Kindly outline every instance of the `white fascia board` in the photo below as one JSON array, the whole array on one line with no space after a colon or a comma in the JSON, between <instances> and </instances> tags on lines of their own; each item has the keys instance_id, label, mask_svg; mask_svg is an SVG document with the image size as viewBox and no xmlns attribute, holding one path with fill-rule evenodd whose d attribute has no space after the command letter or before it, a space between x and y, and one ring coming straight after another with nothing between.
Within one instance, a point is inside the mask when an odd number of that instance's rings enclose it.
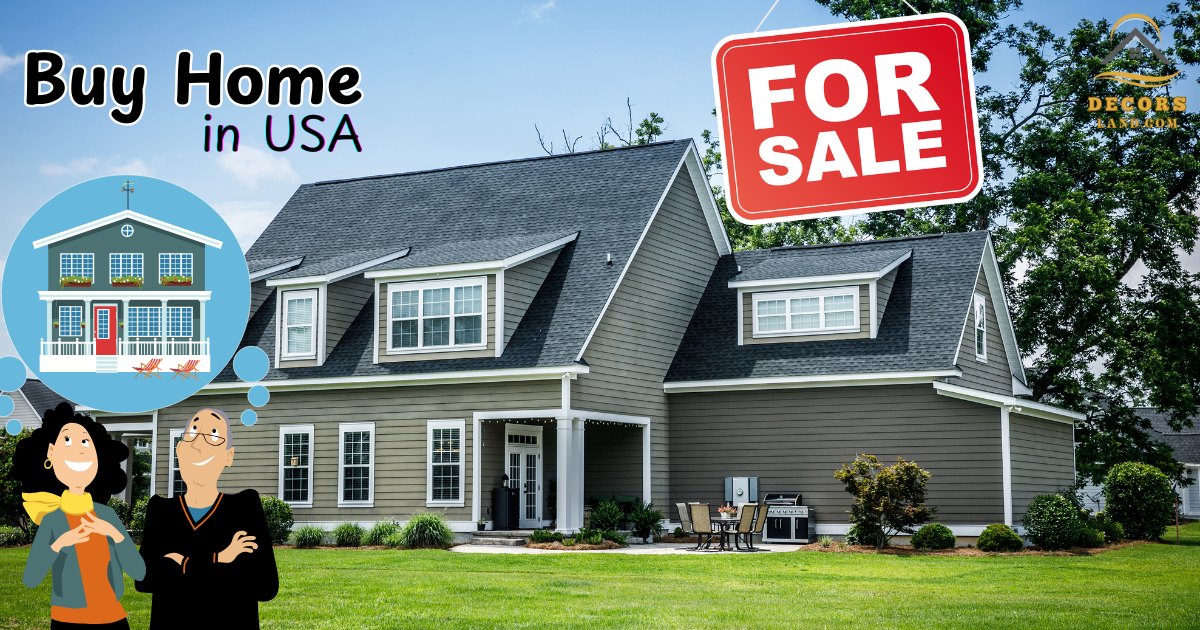
<instances>
[{"instance_id":1,"label":"white fascia board","mask_svg":"<svg viewBox=\"0 0 1200 630\"><path fill-rule=\"evenodd\" d=\"M830 374L805 376L766 377L696 381L666 382L663 386L665 393L775 389L908 384L936 382L938 378L961 377L961 370L955 368L951 369L917 371L840 374Z\"/></svg>"},{"instance_id":2,"label":"white fascia board","mask_svg":"<svg viewBox=\"0 0 1200 630\"><path fill-rule=\"evenodd\" d=\"M35 249L68 238L123 220L131 219L180 236L195 241L220 249L223 242L141 214L130 210L126 210L56 234L34 241L33 245Z\"/></svg>"},{"instance_id":3,"label":"white fascia board","mask_svg":"<svg viewBox=\"0 0 1200 630\"><path fill-rule=\"evenodd\" d=\"M557 240L527 251L507 258L501 261L501 269L507 269L517 266L562 248L577 239L579 231Z\"/></svg>"},{"instance_id":4,"label":"white fascia board","mask_svg":"<svg viewBox=\"0 0 1200 630\"><path fill-rule=\"evenodd\" d=\"M236 382L211 383L204 386L198 394L214 394L244 391L257 384L268 385L271 391L341 389L483 382L499 382L533 380L552 380L561 378L564 373L589 373L589 366L579 365L565 366L429 373L361 376L297 379L284 379L261 381L256 383Z\"/></svg>"},{"instance_id":5,"label":"white fascia board","mask_svg":"<svg viewBox=\"0 0 1200 630\"><path fill-rule=\"evenodd\" d=\"M39 299L43 301L60 300L196 300L206 301L211 298L211 291L114 291L38 291Z\"/></svg>"},{"instance_id":6,"label":"white fascia board","mask_svg":"<svg viewBox=\"0 0 1200 630\"><path fill-rule=\"evenodd\" d=\"M688 155L686 151L678 163L662 192L633 249L597 318L594 322L577 355L575 361L581 361L593 337L604 317L640 249L664 202L670 191L675 180L679 173L680 169L684 167Z\"/></svg>"},{"instance_id":7,"label":"white fascia board","mask_svg":"<svg viewBox=\"0 0 1200 630\"><path fill-rule=\"evenodd\" d=\"M1000 271L989 233L986 241L984 258L981 264L989 285L989 290L996 314L1010 369L1013 376L1023 384L1028 383L1024 369L1022 358L1016 340L1015 331L1011 318L1011 314L1003 287Z\"/></svg>"},{"instance_id":8,"label":"white fascia board","mask_svg":"<svg viewBox=\"0 0 1200 630\"><path fill-rule=\"evenodd\" d=\"M371 279L391 280L400 279L411 279L415 277L474 274L480 272L493 273L519 265L564 247L577 238L579 233L572 234L552 242L501 260L482 261L391 270L378 270L365 273L365 277Z\"/></svg>"},{"instance_id":9,"label":"white fascia board","mask_svg":"<svg viewBox=\"0 0 1200 630\"><path fill-rule=\"evenodd\" d=\"M266 281L267 286L289 286L314 283L327 284L335 282L357 274L369 268L407 255L412 248L405 248L396 252L368 261L343 269L320 275L280 279L270 279Z\"/></svg>"},{"instance_id":10,"label":"white fascia board","mask_svg":"<svg viewBox=\"0 0 1200 630\"><path fill-rule=\"evenodd\" d=\"M567 417L644 426L650 423L650 418L575 409L564 410L560 408L552 409L517 410L473 412L474 421L491 420L508 420L538 418L553 419Z\"/></svg>"},{"instance_id":11,"label":"white fascia board","mask_svg":"<svg viewBox=\"0 0 1200 630\"><path fill-rule=\"evenodd\" d=\"M989 392L941 382L934 382L933 387L939 394L992 406L1005 406L1011 408L1011 412L1069 424L1086 419L1086 415L1081 413L1045 404Z\"/></svg>"},{"instance_id":12,"label":"white fascia board","mask_svg":"<svg viewBox=\"0 0 1200 630\"><path fill-rule=\"evenodd\" d=\"M303 256L280 264L265 268L249 274L250 281L254 282L272 275L286 271L298 265L303 261Z\"/></svg>"},{"instance_id":13,"label":"white fascia board","mask_svg":"<svg viewBox=\"0 0 1200 630\"><path fill-rule=\"evenodd\" d=\"M1018 380L1016 376L1012 376L1012 380L1013 396L1028 396L1033 394L1033 391L1020 381Z\"/></svg>"},{"instance_id":14,"label":"white fascia board","mask_svg":"<svg viewBox=\"0 0 1200 630\"><path fill-rule=\"evenodd\" d=\"M882 277L911 257L911 249L880 271L874 272L864 272L848 274L770 279L743 281L730 281L727 285L731 288L751 288L793 286L797 287L818 284L834 284L848 282L858 282L873 281Z\"/></svg>"},{"instance_id":15,"label":"white fascia board","mask_svg":"<svg viewBox=\"0 0 1200 630\"><path fill-rule=\"evenodd\" d=\"M696 146L694 142L689 146L688 153L689 175L702 207L708 227L719 255L726 255L733 252L713 195L711 185L708 181Z\"/></svg>"}]
</instances>

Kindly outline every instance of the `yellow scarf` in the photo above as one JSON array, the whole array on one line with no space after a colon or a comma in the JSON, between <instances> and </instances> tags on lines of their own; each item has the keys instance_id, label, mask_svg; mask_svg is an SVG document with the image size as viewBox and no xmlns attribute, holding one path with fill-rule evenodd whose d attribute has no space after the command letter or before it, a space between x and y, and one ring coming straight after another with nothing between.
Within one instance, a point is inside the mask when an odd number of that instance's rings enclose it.
<instances>
[{"instance_id":1,"label":"yellow scarf","mask_svg":"<svg viewBox=\"0 0 1200 630\"><path fill-rule=\"evenodd\" d=\"M68 490L59 495L47 492L23 493L24 506L35 524L39 525L43 517L57 509L62 509L66 514L81 515L93 510L93 502L89 493L78 495L72 493Z\"/></svg>"}]
</instances>

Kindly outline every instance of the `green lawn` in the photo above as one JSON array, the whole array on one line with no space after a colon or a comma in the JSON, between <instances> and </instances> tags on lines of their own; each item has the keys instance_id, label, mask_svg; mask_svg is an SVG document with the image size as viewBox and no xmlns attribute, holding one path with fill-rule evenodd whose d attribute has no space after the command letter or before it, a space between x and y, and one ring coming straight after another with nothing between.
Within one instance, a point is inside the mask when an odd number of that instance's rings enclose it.
<instances>
[{"instance_id":1,"label":"green lawn","mask_svg":"<svg viewBox=\"0 0 1200 630\"><path fill-rule=\"evenodd\" d=\"M484 555L429 551L288 550L277 552L282 588L277 599L260 607L264 628L745 628L998 627L1029 628L1200 628L1200 522L1184 527L1183 544L1143 545L1090 556L914 557L857 554L779 553L750 555L642 556L586 554ZM0 602L0 628L48 628L49 579L36 589L25 589L19 581L28 549L0 549L0 572L7 588ZM134 591L130 582L123 600L134 629L148 626L149 598ZM196 614L220 613L197 602Z\"/></svg>"}]
</instances>

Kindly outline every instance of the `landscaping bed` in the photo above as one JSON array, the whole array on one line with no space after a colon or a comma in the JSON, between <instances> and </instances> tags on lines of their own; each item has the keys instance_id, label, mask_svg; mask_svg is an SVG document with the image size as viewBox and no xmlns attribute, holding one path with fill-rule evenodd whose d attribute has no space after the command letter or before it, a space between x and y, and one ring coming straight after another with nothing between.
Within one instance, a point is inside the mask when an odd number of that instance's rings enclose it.
<instances>
[{"instance_id":1,"label":"landscaping bed","mask_svg":"<svg viewBox=\"0 0 1200 630\"><path fill-rule=\"evenodd\" d=\"M888 546L881 549L867 545L848 545L836 543L828 547L822 546L819 542L801 546L798 551L813 551L825 553L852 553L909 556L957 556L978 557L1001 556L1084 556L1095 555L1109 551L1148 544L1162 544L1156 541L1134 540L1123 540L1103 547L1089 548L1077 547L1056 551L1046 551L1036 547L1028 547L1016 552L986 552L973 547L958 547L940 550L923 550L905 546Z\"/></svg>"},{"instance_id":2,"label":"landscaping bed","mask_svg":"<svg viewBox=\"0 0 1200 630\"><path fill-rule=\"evenodd\" d=\"M616 549L622 548L625 546L612 541L605 540L598 544L588 544L578 543L571 546L566 546L561 542L556 541L545 543L528 543L524 546L528 548L552 550L579 551L586 551Z\"/></svg>"}]
</instances>

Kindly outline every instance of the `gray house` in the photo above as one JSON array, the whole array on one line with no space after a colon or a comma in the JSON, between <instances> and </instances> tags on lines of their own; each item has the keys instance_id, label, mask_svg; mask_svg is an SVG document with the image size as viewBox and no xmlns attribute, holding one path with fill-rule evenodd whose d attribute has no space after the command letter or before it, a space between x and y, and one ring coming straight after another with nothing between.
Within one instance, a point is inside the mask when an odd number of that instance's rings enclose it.
<instances>
[{"instance_id":1,"label":"gray house","mask_svg":"<svg viewBox=\"0 0 1200 630\"><path fill-rule=\"evenodd\" d=\"M459 532L492 519L492 489L503 484L519 489L520 527L578 528L592 497L632 494L666 507L677 501L722 502L726 476L757 476L761 492L795 491L819 511L820 533L845 533L847 497L832 477L834 469L861 452L915 460L933 473L930 499L957 534L971 536L991 522L1014 522L1031 496L1072 483L1072 413L1022 399L1024 376L987 233L734 253L727 239L693 142L677 141L620 149L302 185L247 254L254 296L243 344L261 347L273 362L263 382L272 394L255 425L234 428L237 462L222 480L227 490L251 487L292 504L297 522L402 520L417 510L441 510ZM211 384L181 404L139 417L100 417L154 437L154 492L168 496L183 491L172 449L193 411L211 405L232 414L248 407L245 384L227 367Z\"/></svg>"}]
</instances>

